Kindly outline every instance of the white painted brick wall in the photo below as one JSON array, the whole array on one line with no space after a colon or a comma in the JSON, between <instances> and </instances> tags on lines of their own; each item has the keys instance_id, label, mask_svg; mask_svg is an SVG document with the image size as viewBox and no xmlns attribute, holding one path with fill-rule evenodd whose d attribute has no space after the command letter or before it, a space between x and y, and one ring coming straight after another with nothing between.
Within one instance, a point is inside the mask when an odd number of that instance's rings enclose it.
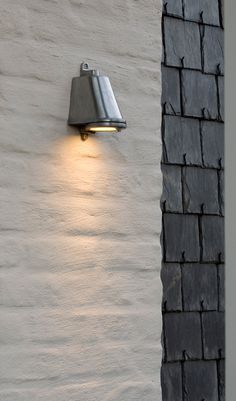
<instances>
[{"instance_id":1,"label":"white painted brick wall","mask_svg":"<svg viewBox=\"0 0 236 401\"><path fill-rule=\"evenodd\" d=\"M0 203L1 207L0 232L0 401L161 401L159 377L161 358L161 305L162 289L160 281L161 250L160 246L161 214L159 205L162 183L160 168L161 144L160 128L161 118L160 102L161 18L161 1L148 0L9 0L0 2ZM110 76L118 102L129 127L125 132L118 135L99 135L82 142L75 130L67 127L67 121L71 80L78 72L81 61L88 61L93 67Z\"/></svg>"}]
</instances>

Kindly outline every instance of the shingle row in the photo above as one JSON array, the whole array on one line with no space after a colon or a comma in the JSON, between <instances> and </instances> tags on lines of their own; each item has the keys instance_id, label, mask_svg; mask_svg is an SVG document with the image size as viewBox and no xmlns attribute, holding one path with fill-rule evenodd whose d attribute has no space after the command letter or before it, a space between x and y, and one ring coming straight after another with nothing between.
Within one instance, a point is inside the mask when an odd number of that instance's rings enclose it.
<instances>
[{"instance_id":1,"label":"shingle row","mask_svg":"<svg viewBox=\"0 0 236 401\"><path fill-rule=\"evenodd\" d=\"M162 202L163 210L166 212L171 212L205 214L211 214L220 215L224 208L222 175L215 169L204 169L200 167L182 167L174 165L162 164L163 184Z\"/></svg>"},{"instance_id":2,"label":"shingle row","mask_svg":"<svg viewBox=\"0 0 236 401\"><path fill-rule=\"evenodd\" d=\"M186 263L182 264L178 263L163 263L161 275L163 287L163 311L167 312L174 311L224 311L224 266L221 264Z\"/></svg>"},{"instance_id":3,"label":"shingle row","mask_svg":"<svg viewBox=\"0 0 236 401\"><path fill-rule=\"evenodd\" d=\"M203 359L206 360L219 359L224 357L224 313L216 311L217 312L206 312L166 313L164 316L165 351L165 360L168 362L172 361L199 360Z\"/></svg>"},{"instance_id":4,"label":"shingle row","mask_svg":"<svg viewBox=\"0 0 236 401\"><path fill-rule=\"evenodd\" d=\"M212 75L205 74L199 71L162 66L162 77L163 81L162 88L162 105L164 114L179 115L186 117L191 117L200 118L208 120L217 120L222 121L224 118L224 84L222 76Z\"/></svg>"},{"instance_id":5,"label":"shingle row","mask_svg":"<svg viewBox=\"0 0 236 401\"><path fill-rule=\"evenodd\" d=\"M163 136L163 163L170 164L193 165L214 168L222 168L224 165L224 124L218 122L204 121L199 121L198 119L178 117L175 116L165 115L162 122Z\"/></svg>"},{"instance_id":6,"label":"shingle row","mask_svg":"<svg viewBox=\"0 0 236 401\"><path fill-rule=\"evenodd\" d=\"M163 247L164 254L163 256L164 262L213 262L218 263L224 261L224 218L220 216L200 215L193 215L170 213L165 213L163 217Z\"/></svg>"},{"instance_id":7,"label":"shingle row","mask_svg":"<svg viewBox=\"0 0 236 401\"><path fill-rule=\"evenodd\" d=\"M164 17L163 23L164 27L165 49L165 53L166 57L165 62L168 66L177 67L181 67L189 69L200 70L205 73L220 75L224 73L224 36L223 29L219 27L202 25L200 27L198 23L185 21L180 19L175 19L168 17Z\"/></svg>"},{"instance_id":8,"label":"shingle row","mask_svg":"<svg viewBox=\"0 0 236 401\"><path fill-rule=\"evenodd\" d=\"M218 0L172 0L163 0L163 14L174 16L188 20L211 25L216 26L221 26L221 18L222 10L219 4Z\"/></svg>"},{"instance_id":9,"label":"shingle row","mask_svg":"<svg viewBox=\"0 0 236 401\"><path fill-rule=\"evenodd\" d=\"M183 0L184 10L184 16L186 20L190 20L204 23L205 24L216 25L220 25L219 1L217 0Z\"/></svg>"},{"instance_id":10,"label":"shingle row","mask_svg":"<svg viewBox=\"0 0 236 401\"><path fill-rule=\"evenodd\" d=\"M183 399L191 401L200 401L204 400L209 401L224 401L224 380L225 364L223 360L221 361L188 361L183 364L178 362L174 363L167 363L162 366L161 377L163 396L163 400L168 401L182 401ZM219 392L219 398L218 395L218 390Z\"/></svg>"}]
</instances>

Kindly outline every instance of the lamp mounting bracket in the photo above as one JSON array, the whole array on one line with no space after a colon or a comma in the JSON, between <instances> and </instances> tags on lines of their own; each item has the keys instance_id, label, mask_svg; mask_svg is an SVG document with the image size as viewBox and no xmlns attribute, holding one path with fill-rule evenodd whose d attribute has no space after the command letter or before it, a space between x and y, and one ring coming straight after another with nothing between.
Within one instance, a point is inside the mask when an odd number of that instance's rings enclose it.
<instances>
[{"instance_id":1,"label":"lamp mounting bracket","mask_svg":"<svg viewBox=\"0 0 236 401\"><path fill-rule=\"evenodd\" d=\"M87 62L83 62L82 64L81 62L80 69L80 76L89 75L91 76L92 75L98 76L99 75L99 71L95 69L90 69L89 64Z\"/></svg>"}]
</instances>

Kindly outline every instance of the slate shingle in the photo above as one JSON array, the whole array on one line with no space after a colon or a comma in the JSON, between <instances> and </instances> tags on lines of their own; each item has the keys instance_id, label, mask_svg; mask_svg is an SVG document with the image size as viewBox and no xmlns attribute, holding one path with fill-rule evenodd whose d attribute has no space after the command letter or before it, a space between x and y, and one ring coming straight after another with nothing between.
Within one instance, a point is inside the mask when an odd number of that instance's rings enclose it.
<instances>
[{"instance_id":1,"label":"slate shingle","mask_svg":"<svg viewBox=\"0 0 236 401\"><path fill-rule=\"evenodd\" d=\"M165 105L165 112L168 114L180 114L181 110L180 97L180 88L179 73L178 69L173 68L169 68L162 65L162 105Z\"/></svg>"},{"instance_id":2,"label":"slate shingle","mask_svg":"<svg viewBox=\"0 0 236 401\"><path fill-rule=\"evenodd\" d=\"M182 192L181 171L181 167L162 164L163 184L163 191L162 195L161 202L165 204L165 211L181 212L183 211L182 202Z\"/></svg>"},{"instance_id":3,"label":"slate shingle","mask_svg":"<svg viewBox=\"0 0 236 401\"><path fill-rule=\"evenodd\" d=\"M225 401L225 360L220 360L219 363L219 397L219 401Z\"/></svg>"},{"instance_id":4,"label":"slate shingle","mask_svg":"<svg viewBox=\"0 0 236 401\"><path fill-rule=\"evenodd\" d=\"M203 44L204 66L204 72L216 74L219 70L222 75L224 72L224 31L220 28L209 26L205 26L204 29Z\"/></svg>"},{"instance_id":5,"label":"slate shingle","mask_svg":"<svg viewBox=\"0 0 236 401\"><path fill-rule=\"evenodd\" d=\"M224 27L224 0L220 0L220 20L222 28Z\"/></svg>"},{"instance_id":6,"label":"slate shingle","mask_svg":"<svg viewBox=\"0 0 236 401\"><path fill-rule=\"evenodd\" d=\"M202 137L203 159L204 165L207 167L213 167L218 168L224 165L224 126L222 123L207 121L202 121Z\"/></svg>"},{"instance_id":7,"label":"slate shingle","mask_svg":"<svg viewBox=\"0 0 236 401\"><path fill-rule=\"evenodd\" d=\"M190 20L201 22L201 18L202 19L205 24L220 25L219 16L218 0L184 0L185 19ZM203 12L202 17L201 16L201 12Z\"/></svg>"},{"instance_id":8,"label":"slate shingle","mask_svg":"<svg viewBox=\"0 0 236 401\"><path fill-rule=\"evenodd\" d=\"M168 14L177 16L181 17L183 16L182 7L182 0L163 0L163 4L164 11L165 13L165 9Z\"/></svg>"},{"instance_id":9,"label":"slate shingle","mask_svg":"<svg viewBox=\"0 0 236 401\"><path fill-rule=\"evenodd\" d=\"M219 261L219 254L223 262L224 258L224 221L223 217L211 216L201 216L202 233L203 253L203 262L215 262Z\"/></svg>"},{"instance_id":10,"label":"slate shingle","mask_svg":"<svg viewBox=\"0 0 236 401\"><path fill-rule=\"evenodd\" d=\"M224 78L220 76L219 75L218 80L219 96L220 107L219 114L220 112L220 117L223 121L224 119Z\"/></svg>"},{"instance_id":11,"label":"slate shingle","mask_svg":"<svg viewBox=\"0 0 236 401\"><path fill-rule=\"evenodd\" d=\"M224 166L224 124L216 122L204 121L202 123L202 137L203 157L204 165L207 167L212 167L219 168L220 165Z\"/></svg>"},{"instance_id":12,"label":"slate shingle","mask_svg":"<svg viewBox=\"0 0 236 401\"><path fill-rule=\"evenodd\" d=\"M220 312L206 312L202 314L203 337L204 355L205 359L216 359L224 355L225 351L225 344L224 321L224 313Z\"/></svg>"},{"instance_id":13,"label":"slate shingle","mask_svg":"<svg viewBox=\"0 0 236 401\"><path fill-rule=\"evenodd\" d=\"M207 75L197 71L189 70L182 70L182 93L184 115L188 116L199 117L203 117L209 119L216 119L218 116L217 89L215 77L212 75Z\"/></svg>"},{"instance_id":14,"label":"slate shingle","mask_svg":"<svg viewBox=\"0 0 236 401\"><path fill-rule=\"evenodd\" d=\"M219 172L219 194L220 206L221 212L224 216L224 171L222 170L220 171Z\"/></svg>"},{"instance_id":15,"label":"slate shingle","mask_svg":"<svg viewBox=\"0 0 236 401\"><path fill-rule=\"evenodd\" d=\"M180 117L170 116L164 116L164 143L166 151L167 160L165 162L181 164L188 164L201 165L202 163L201 150L199 121L195 119L188 119Z\"/></svg>"},{"instance_id":16,"label":"slate shingle","mask_svg":"<svg viewBox=\"0 0 236 401\"><path fill-rule=\"evenodd\" d=\"M182 383L181 364L179 363L167 363L169 364L164 364L161 369L161 375L162 395L162 401L182 401Z\"/></svg>"},{"instance_id":17,"label":"slate shingle","mask_svg":"<svg viewBox=\"0 0 236 401\"><path fill-rule=\"evenodd\" d=\"M184 311L195 311L203 309L206 310L217 310L218 305L217 298L218 283L217 282L217 269L215 265L209 264L185 264L182 268L183 295L184 305Z\"/></svg>"},{"instance_id":18,"label":"slate shingle","mask_svg":"<svg viewBox=\"0 0 236 401\"><path fill-rule=\"evenodd\" d=\"M185 383L186 393L189 401L218 401L217 378L217 369L216 362L212 361L193 361L191 362L186 362L184 365L185 379Z\"/></svg>"},{"instance_id":19,"label":"slate shingle","mask_svg":"<svg viewBox=\"0 0 236 401\"><path fill-rule=\"evenodd\" d=\"M204 169L196 167L187 167L183 169L183 174L184 178L183 182L184 204L184 208L185 212L192 213L201 213L202 209L204 213L215 214L219 214L218 189L218 175L216 170L212 169Z\"/></svg>"},{"instance_id":20,"label":"slate shingle","mask_svg":"<svg viewBox=\"0 0 236 401\"><path fill-rule=\"evenodd\" d=\"M225 312L225 267L222 263L221 265L218 265L218 271L219 289L219 310L223 312L224 310Z\"/></svg>"},{"instance_id":21,"label":"slate shingle","mask_svg":"<svg viewBox=\"0 0 236 401\"><path fill-rule=\"evenodd\" d=\"M163 309L167 311L181 311L182 309L181 283L181 270L179 264L170 263L162 264L161 276L163 287Z\"/></svg>"},{"instance_id":22,"label":"slate shingle","mask_svg":"<svg viewBox=\"0 0 236 401\"><path fill-rule=\"evenodd\" d=\"M182 20L165 17L164 20L165 44L166 56L166 61L169 66L181 67L182 65L181 59L183 58L184 67L187 68L201 69L201 59L200 36L199 28L198 24L191 22L187 22Z\"/></svg>"},{"instance_id":23,"label":"slate shingle","mask_svg":"<svg viewBox=\"0 0 236 401\"><path fill-rule=\"evenodd\" d=\"M165 242L166 252L166 262L180 262L184 260L187 261L198 261L200 256L199 240L198 221L198 217L192 215L170 214L166 213L164 216Z\"/></svg>"},{"instance_id":24,"label":"slate shingle","mask_svg":"<svg viewBox=\"0 0 236 401\"><path fill-rule=\"evenodd\" d=\"M197 312L182 313L169 313L164 316L165 326L166 352L167 361L175 361L187 359L199 359L202 357L201 336L201 331L200 314Z\"/></svg>"}]
</instances>

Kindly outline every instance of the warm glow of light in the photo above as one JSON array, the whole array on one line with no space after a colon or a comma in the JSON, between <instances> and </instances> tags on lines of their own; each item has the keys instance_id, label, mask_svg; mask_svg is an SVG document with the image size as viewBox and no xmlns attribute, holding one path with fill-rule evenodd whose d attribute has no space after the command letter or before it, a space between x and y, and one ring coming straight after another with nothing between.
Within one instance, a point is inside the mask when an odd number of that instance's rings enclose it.
<instances>
[{"instance_id":1,"label":"warm glow of light","mask_svg":"<svg viewBox=\"0 0 236 401\"><path fill-rule=\"evenodd\" d=\"M115 127L90 127L88 130L88 131L93 132L117 132L117 128Z\"/></svg>"}]
</instances>

